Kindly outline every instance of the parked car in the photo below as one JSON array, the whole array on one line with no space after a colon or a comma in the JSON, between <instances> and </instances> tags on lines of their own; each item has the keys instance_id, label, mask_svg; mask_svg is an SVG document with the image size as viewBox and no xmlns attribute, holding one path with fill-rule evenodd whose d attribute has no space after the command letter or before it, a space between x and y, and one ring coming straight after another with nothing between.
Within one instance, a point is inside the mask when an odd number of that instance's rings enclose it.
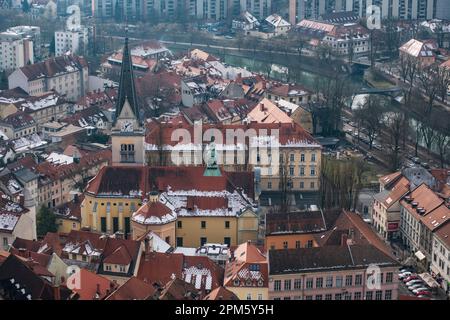
<instances>
[{"instance_id":1,"label":"parked car","mask_svg":"<svg viewBox=\"0 0 450 320\"><path fill-rule=\"evenodd\" d=\"M401 273L398 274L400 280L404 280L403 279L412 275L412 273L408 271Z\"/></svg>"},{"instance_id":2,"label":"parked car","mask_svg":"<svg viewBox=\"0 0 450 320\"><path fill-rule=\"evenodd\" d=\"M422 287L412 290L413 293L417 295L419 292L429 292L427 287Z\"/></svg>"},{"instance_id":3,"label":"parked car","mask_svg":"<svg viewBox=\"0 0 450 320\"><path fill-rule=\"evenodd\" d=\"M417 297L418 296L430 296L432 295L430 291L426 290L421 290L423 291L419 291L415 293Z\"/></svg>"},{"instance_id":4,"label":"parked car","mask_svg":"<svg viewBox=\"0 0 450 320\"><path fill-rule=\"evenodd\" d=\"M422 283L415 283L417 284L413 284L409 286L408 285L408 289L411 291L422 287L425 285Z\"/></svg>"},{"instance_id":5,"label":"parked car","mask_svg":"<svg viewBox=\"0 0 450 320\"><path fill-rule=\"evenodd\" d=\"M419 278L417 275L413 274L412 275L404 279L403 280L404 283L406 283L412 280L420 279Z\"/></svg>"},{"instance_id":6,"label":"parked car","mask_svg":"<svg viewBox=\"0 0 450 320\"><path fill-rule=\"evenodd\" d=\"M407 287L417 284L423 284L423 281L419 279L415 279L415 280L408 281L406 284L406 286L409 286Z\"/></svg>"}]
</instances>

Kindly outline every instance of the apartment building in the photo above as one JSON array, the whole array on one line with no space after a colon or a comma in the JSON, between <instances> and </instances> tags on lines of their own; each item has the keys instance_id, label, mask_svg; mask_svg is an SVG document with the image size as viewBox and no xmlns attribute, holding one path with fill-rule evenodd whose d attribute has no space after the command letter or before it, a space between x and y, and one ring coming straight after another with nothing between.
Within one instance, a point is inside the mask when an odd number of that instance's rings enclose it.
<instances>
[{"instance_id":1,"label":"apartment building","mask_svg":"<svg viewBox=\"0 0 450 320\"><path fill-rule=\"evenodd\" d=\"M289 20L293 24L304 19L319 19L321 16L335 12L352 12L360 17L366 17L368 8L370 10L371 6L377 6L381 15L380 19L393 18L391 19L413 20L418 19L422 20L442 17L441 20L450 13L441 10L448 7L448 2L444 0L353 0L289 0Z\"/></svg>"},{"instance_id":2,"label":"apartment building","mask_svg":"<svg viewBox=\"0 0 450 320\"><path fill-rule=\"evenodd\" d=\"M353 245L346 244L339 246L332 246L308 248L272 250L268 254L269 276L269 299L274 300L396 300L398 296L398 279L396 275L398 270L399 264L396 260L371 245ZM367 285L375 277L380 281L378 286ZM372 268L374 264L378 266L377 273Z\"/></svg>"},{"instance_id":3,"label":"apartment building","mask_svg":"<svg viewBox=\"0 0 450 320\"><path fill-rule=\"evenodd\" d=\"M433 239L433 235L441 228L450 222L450 210L443 199L436 193L423 183L410 192L400 201L401 209L401 216L400 229L403 242L410 253L415 255L423 264L426 270L432 261Z\"/></svg>"},{"instance_id":4,"label":"apartment building","mask_svg":"<svg viewBox=\"0 0 450 320\"><path fill-rule=\"evenodd\" d=\"M65 95L67 100L76 101L81 97L85 95L88 89L88 65L86 60L82 57L74 55L65 55L46 60L35 64L27 65L16 70L8 77L9 89L19 87L31 95L40 95L49 91L54 90L60 94Z\"/></svg>"},{"instance_id":5,"label":"apartment building","mask_svg":"<svg viewBox=\"0 0 450 320\"><path fill-rule=\"evenodd\" d=\"M22 35L12 32L8 31L0 33L0 71L11 71L24 66L30 64L34 63L33 41L28 38L23 38Z\"/></svg>"},{"instance_id":6,"label":"apartment building","mask_svg":"<svg viewBox=\"0 0 450 320\"><path fill-rule=\"evenodd\" d=\"M437 277L442 279L442 287L447 294L450 294L450 223L446 223L443 227L436 231L433 236L434 240L432 251L432 257L430 269L433 274Z\"/></svg>"},{"instance_id":7,"label":"apartment building","mask_svg":"<svg viewBox=\"0 0 450 320\"><path fill-rule=\"evenodd\" d=\"M69 53L71 54L84 55L87 53L89 42L89 29L85 27L81 27L75 30L57 31L55 33L55 56L59 56L64 55Z\"/></svg>"},{"instance_id":8,"label":"apartment building","mask_svg":"<svg viewBox=\"0 0 450 320\"><path fill-rule=\"evenodd\" d=\"M7 29L6 32L11 33L15 33L19 35L24 39L27 39L33 42L33 51L35 60L41 56L41 34L40 27L35 26L31 26L21 25L22 26L18 26L12 27Z\"/></svg>"}]
</instances>

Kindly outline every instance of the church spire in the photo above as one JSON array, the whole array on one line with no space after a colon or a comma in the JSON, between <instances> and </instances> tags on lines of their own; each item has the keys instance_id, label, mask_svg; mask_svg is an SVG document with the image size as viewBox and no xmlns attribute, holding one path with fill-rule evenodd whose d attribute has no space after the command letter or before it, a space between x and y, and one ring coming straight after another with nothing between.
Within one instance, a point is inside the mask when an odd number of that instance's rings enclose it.
<instances>
[{"instance_id":1,"label":"church spire","mask_svg":"<svg viewBox=\"0 0 450 320\"><path fill-rule=\"evenodd\" d=\"M137 100L134 81L132 61L128 45L128 37L126 37L123 52L122 63L120 77L118 96L116 104L115 121L117 121L117 119L120 115L127 100L135 117L140 124L140 112Z\"/></svg>"}]
</instances>

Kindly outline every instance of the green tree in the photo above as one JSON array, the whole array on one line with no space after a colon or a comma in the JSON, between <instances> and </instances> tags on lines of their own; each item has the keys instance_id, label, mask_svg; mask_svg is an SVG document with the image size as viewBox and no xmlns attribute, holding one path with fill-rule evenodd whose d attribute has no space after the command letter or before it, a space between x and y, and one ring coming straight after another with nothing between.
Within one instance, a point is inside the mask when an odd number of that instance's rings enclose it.
<instances>
[{"instance_id":1,"label":"green tree","mask_svg":"<svg viewBox=\"0 0 450 320\"><path fill-rule=\"evenodd\" d=\"M47 234L49 232L56 232L57 230L56 217L52 211L47 207L46 206L42 206L39 210L37 214L37 232L38 236L43 236Z\"/></svg>"}]
</instances>

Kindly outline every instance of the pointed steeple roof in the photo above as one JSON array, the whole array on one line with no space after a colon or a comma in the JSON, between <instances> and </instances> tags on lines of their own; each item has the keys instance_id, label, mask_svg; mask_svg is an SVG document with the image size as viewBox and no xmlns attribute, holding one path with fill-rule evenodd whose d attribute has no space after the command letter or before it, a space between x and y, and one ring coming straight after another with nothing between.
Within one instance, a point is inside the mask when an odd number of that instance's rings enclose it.
<instances>
[{"instance_id":1,"label":"pointed steeple roof","mask_svg":"<svg viewBox=\"0 0 450 320\"><path fill-rule=\"evenodd\" d=\"M128 38L126 37L124 46L120 78L118 96L116 104L115 119L117 119L120 115L126 100L127 100L136 118L140 123L140 112L137 100L135 89L133 70L132 61L128 45Z\"/></svg>"}]
</instances>

